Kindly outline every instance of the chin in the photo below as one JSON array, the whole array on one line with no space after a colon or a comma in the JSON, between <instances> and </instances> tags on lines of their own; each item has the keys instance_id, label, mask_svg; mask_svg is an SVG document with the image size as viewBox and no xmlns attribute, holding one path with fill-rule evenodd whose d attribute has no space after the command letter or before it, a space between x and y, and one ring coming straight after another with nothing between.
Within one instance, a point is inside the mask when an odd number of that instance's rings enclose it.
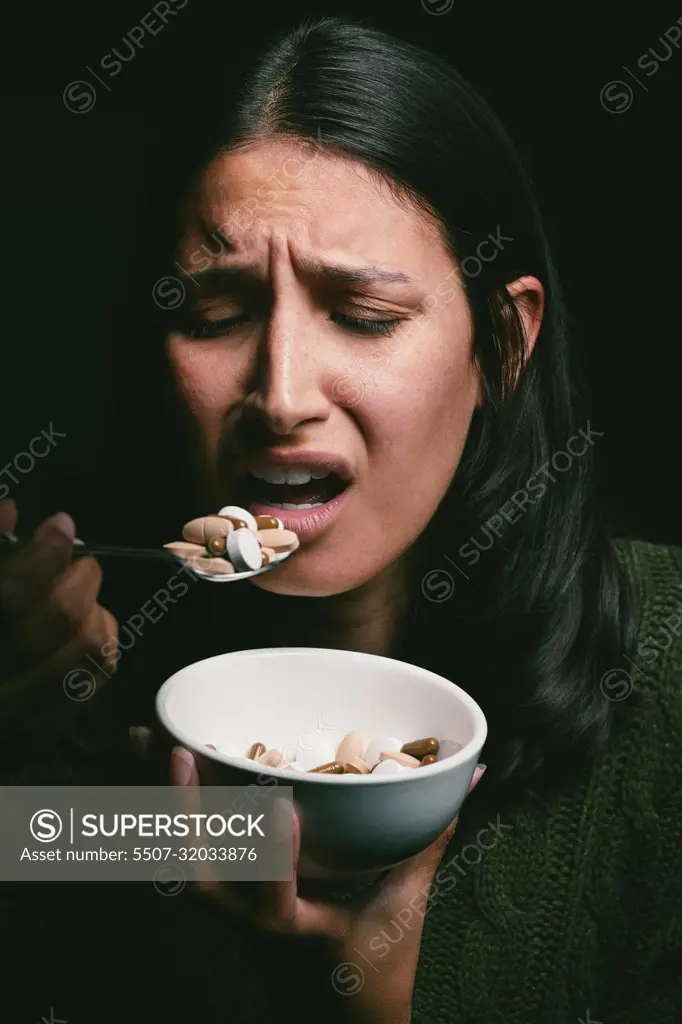
<instances>
[{"instance_id":1,"label":"chin","mask_svg":"<svg viewBox=\"0 0 682 1024\"><path fill-rule=\"evenodd\" d=\"M355 573L351 576L346 572L314 566L315 559L309 559L311 567L287 564L276 570L255 577L250 581L252 585L274 594L310 598L322 598L336 596L356 589L369 581L375 574L369 572L360 576ZM291 563L300 555L294 554Z\"/></svg>"}]
</instances>

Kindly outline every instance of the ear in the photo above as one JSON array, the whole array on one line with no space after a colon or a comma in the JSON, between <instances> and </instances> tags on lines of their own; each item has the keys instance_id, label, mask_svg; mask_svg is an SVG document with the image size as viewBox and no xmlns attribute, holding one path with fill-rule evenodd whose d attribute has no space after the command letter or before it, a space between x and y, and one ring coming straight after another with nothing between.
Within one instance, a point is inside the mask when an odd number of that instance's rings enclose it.
<instances>
[{"instance_id":1,"label":"ear","mask_svg":"<svg viewBox=\"0 0 682 1024\"><path fill-rule=\"evenodd\" d=\"M526 359L530 358L538 336L544 313L544 290L539 280L533 276L527 275L517 279L506 286L510 297L514 300L517 310L522 322L526 344ZM483 405L483 391L479 375L476 400L476 408L481 409Z\"/></svg>"},{"instance_id":2,"label":"ear","mask_svg":"<svg viewBox=\"0 0 682 1024\"><path fill-rule=\"evenodd\" d=\"M524 276L505 286L510 296L514 301L523 325L526 342L526 359L530 358L538 336L544 313L544 290L538 279L531 276Z\"/></svg>"}]
</instances>

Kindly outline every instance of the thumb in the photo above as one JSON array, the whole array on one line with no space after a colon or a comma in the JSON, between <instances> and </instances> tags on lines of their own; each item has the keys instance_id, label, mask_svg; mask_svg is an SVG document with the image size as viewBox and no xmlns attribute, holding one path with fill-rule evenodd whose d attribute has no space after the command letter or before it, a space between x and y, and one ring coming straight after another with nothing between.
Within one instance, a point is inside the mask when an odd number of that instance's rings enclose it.
<instances>
[{"instance_id":1,"label":"thumb","mask_svg":"<svg viewBox=\"0 0 682 1024\"><path fill-rule=\"evenodd\" d=\"M17 517L17 510L15 501L11 499L0 501L0 532L13 533L16 527Z\"/></svg>"},{"instance_id":2,"label":"thumb","mask_svg":"<svg viewBox=\"0 0 682 1024\"><path fill-rule=\"evenodd\" d=\"M472 792L479 782L487 768L486 764L478 764L475 769L469 788L467 792L467 796ZM459 811L458 813L443 834L444 845L447 845L455 832L459 816Z\"/></svg>"}]
</instances>

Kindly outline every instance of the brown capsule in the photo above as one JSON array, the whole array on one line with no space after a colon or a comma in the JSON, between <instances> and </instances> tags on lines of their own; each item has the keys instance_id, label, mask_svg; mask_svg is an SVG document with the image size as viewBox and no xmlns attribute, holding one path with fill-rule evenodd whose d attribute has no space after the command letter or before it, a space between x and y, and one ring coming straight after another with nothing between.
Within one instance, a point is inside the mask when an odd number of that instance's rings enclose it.
<instances>
[{"instance_id":1,"label":"brown capsule","mask_svg":"<svg viewBox=\"0 0 682 1024\"><path fill-rule=\"evenodd\" d=\"M428 754L437 754L439 750L439 742L434 736L422 739L415 740L404 744L401 749L401 752L417 758L420 758Z\"/></svg>"},{"instance_id":2,"label":"brown capsule","mask_svg":"<svg viewBox=\"0 0 682 1024\"><path fill-rule=\"evenodd\" d=\"M222 517L217 517L231 522L235 530L240 529L249 529L249 525L244 521L235 517L231 516L226 516Z\"/></svg>"},{"instance_id":3,"label":"brown capsule","mask_svg":"<svg viewBox=\"0 0 682 1024\"><path fill-rule=\"evenodd\" d=\"M259 758L263 754L266 752L266 746L261 742L255 742L250 748L247 754L247 758L255 760Z\"/></svg>"},{"instance_id":4,"label":"brown capsule","mask_svg":"<svg viewBox=\"0 0 682 1024\"><path fill-rule=\"evenodd\" d=\"M353 774L370 774L370 767L363 759L358 757L359 758L352 758L343 764L344 773Z\"/></svg>"},{"instance_id":5,"label":"brown capsule","mask_svg":"<svg viewBox=\"0 0 682 1024\"><path fill-rule=\"evenodd\" d=\"M332 761L314 768L310 770L311 773L340 774L344 772L344 766L336 761Z\"/></svg>"},{"instance_id":6,"label":"brown capsule","mask_svg":"<svg viewBox=\"0 0 682 1024\"><path fill-rule=\"evenodd\" d=\"M258 530L275 529L282 529L283 527L282 521L276 517L268 515L264 515L260 516L256 516L255 519Z\"/></svg>"},{"instance_id":7,"label":"brown capsule","mask_svg":"<svg viewBox=\"0 0 682 1024\"><path fill-rule=\"evenodd\" d=\"M227 548L227 538L224 536L219 536L217 535L210 538L207 544L207 547L211 553L218 555L224 554Z\"/></svg>"},{"instance_id":8,"label":"brown capsule","mask_svg":"<svg viewBox=\"0 0 682 1024\"><path fill-rule=\"evenodd\" d=\"M438 759L435 754L426 754L421 760L421 766L425 766L431 764L436 763Z\"/></svg>"},{"instance_id":9,"label":"brown capsule","mask_svg":"<svg viewBox=\"0 0 682 1024\"><path fill-rule=\"evenodd\" d=\"M392 760L405 767L418 767L422 763L416 758L403 752L389 751L380 752L380 761Z\"/></svg>"}]
</instances>

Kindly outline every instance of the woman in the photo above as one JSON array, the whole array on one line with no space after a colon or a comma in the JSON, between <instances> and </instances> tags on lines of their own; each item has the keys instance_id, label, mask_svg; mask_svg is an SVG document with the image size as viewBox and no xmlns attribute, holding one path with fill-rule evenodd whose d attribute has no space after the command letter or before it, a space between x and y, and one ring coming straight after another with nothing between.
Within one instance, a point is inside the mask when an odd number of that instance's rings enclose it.
<instances>
[{"instance_id":1,"label":"woman","mask_svg":"<svg viewBox=\"0 0 682 1024\"><path fill-rule=\"evenodd\" d=\"M163 501L147 508L133 485L134 506L111 517L108 539L165 543L185 519L234 503L277 515L301 534L302 548L285 566L236 589L189 586L153 627L132 630L130 617L148 583L121 577L110 593L94 560L69 563L76 526L68 517L42 523L27 548L1 566L7 639L1 691L3 719L21 741L6 745L7 777L16 780L141 780L124 750L128 726L148 758L154 692L173 668L220 651L280 644L343 647L410 660L458 681L481 703L489 722L485 775L467 802L459 822L428 851L391 872L357 909L303 899L293 886L221 887L204 898L162 899L142 886L39 888L31 903L24 888L6 897L18 956L45 1002L69 1020L259 1020L317 1012L339 1020L484 1024L676 1021L682 1010L680 895L679 763L682 551L609 539L593 499L593 450L602 436L578 407L565 312L532 188L502 128L478 96L443 62L387 35L338 19L321 19L296 29L245 68L218 69L230 87L201 80L201 102L161 158L153 267L145 281L162 316L163 354L182 411L180 441L192 453L191 478L182 477L179 448L155 426L169 453ZM90 654L111 684L84 707L64 707L61 679ZM41 957L36 935L50 918L72 932L60 950ZM177 786L198 783L197 768L187 751L175 750L170 770ZM88 538L99 529L90 500L77 527ZM15 529L15 509L5 502L0 529ZM146 434L146 474L161 449ZM136 354L137 378L149 396L150 380Z\"/></svg>"}]
</instances>

